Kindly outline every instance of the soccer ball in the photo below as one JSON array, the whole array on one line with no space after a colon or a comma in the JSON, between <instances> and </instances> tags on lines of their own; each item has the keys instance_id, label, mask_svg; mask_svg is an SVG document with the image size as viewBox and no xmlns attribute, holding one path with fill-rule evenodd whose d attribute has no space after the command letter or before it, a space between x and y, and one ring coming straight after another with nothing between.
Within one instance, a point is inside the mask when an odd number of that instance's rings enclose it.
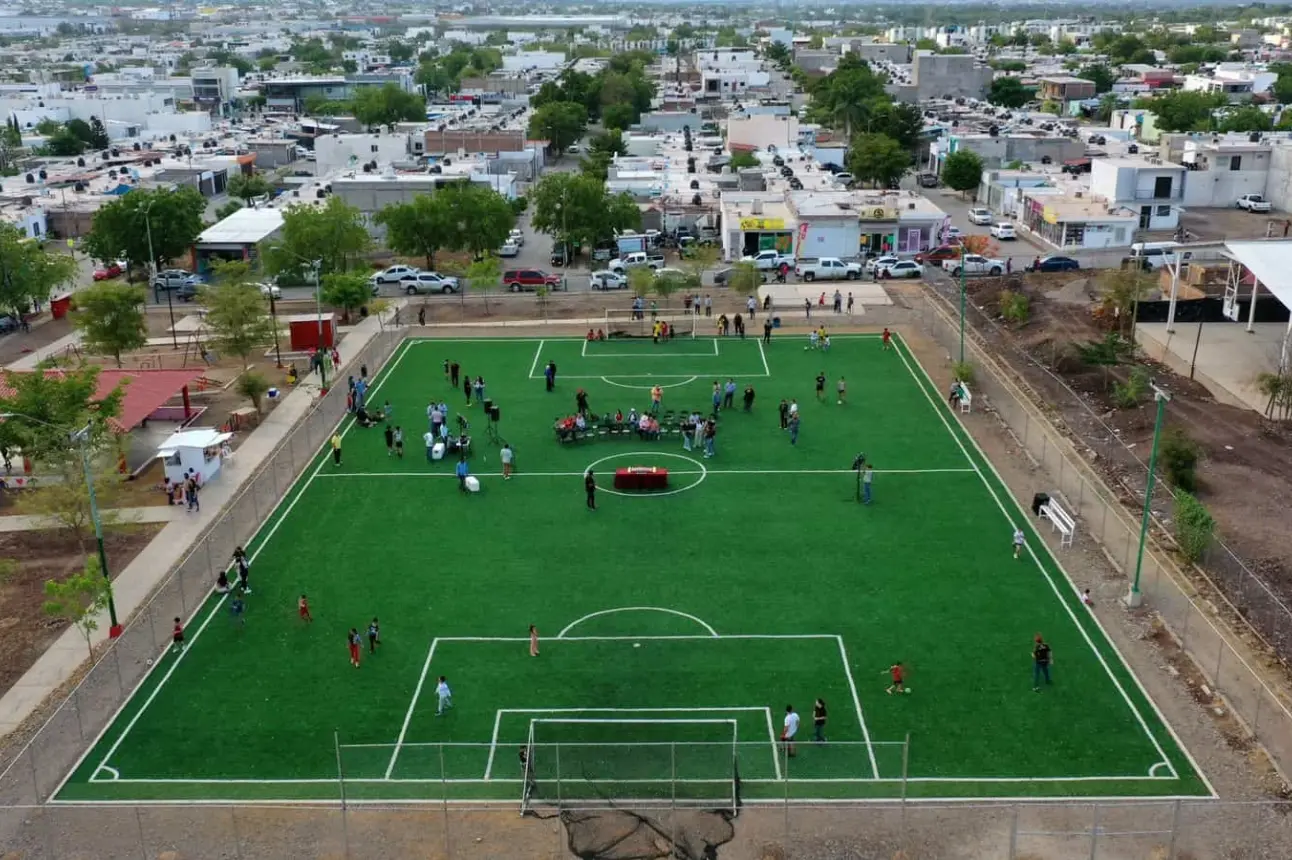
<instances>
[{"instance_id":1,"label":"soccer ball","mask_svg":"<svg viewBox=\"0 0 1292 860\"><path fill-rule=\"evenodd\" d=\"M148 658L146 661L146 665L151 666L152 666L154 662L152 658Z\"/></svg>"},{"instance_id":2,"label":"soccer ball","mask_svg":"<svg viewBox=\"0 0 1292 860\"><path fill-rule=\"evenodd\" d=\"M905 694L909 694L913 691L908 687L903 689Z\"/></svg>"}]
</instances>

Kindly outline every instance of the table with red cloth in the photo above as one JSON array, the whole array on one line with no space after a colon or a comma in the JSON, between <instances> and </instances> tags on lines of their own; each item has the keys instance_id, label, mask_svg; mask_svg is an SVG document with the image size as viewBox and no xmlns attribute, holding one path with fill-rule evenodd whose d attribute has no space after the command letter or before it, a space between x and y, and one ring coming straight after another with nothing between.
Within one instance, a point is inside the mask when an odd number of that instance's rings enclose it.
<instances>
[{"instance_id":1,"label":"table with red cloth","mask_svg":"<svg viewBox=\"0 0 1292 860\"><path fill-rule=\"evenodd\" d=\"M614 488L622 490L651 490L666 489L668 481L668 470L664 468L639 466L616 469L614 480Z\"/></svg>"}]
</instances>

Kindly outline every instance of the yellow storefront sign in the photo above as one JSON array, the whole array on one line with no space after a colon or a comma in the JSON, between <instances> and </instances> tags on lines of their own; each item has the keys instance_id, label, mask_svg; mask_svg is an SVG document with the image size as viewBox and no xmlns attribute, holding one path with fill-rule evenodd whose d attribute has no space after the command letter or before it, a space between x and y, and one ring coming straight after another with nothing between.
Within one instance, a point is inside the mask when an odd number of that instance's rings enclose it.
<instances>
[{"instance_id":1,"label":"yellow storefront sign","mask_svg":"<svg viewBox=\"0 0 1292 860\"><path fill-rule=\"evenodd\" d=\"M1054 209L1048 206L1043 208L1042 216L1044 221L1049 224L1057 224L1057 214Z\"/></svg>"},{"instance_id":2,"label":"yellow storefront sign","mask_svg":"<svg viewBox=\"0 0 1292 860\"><path fill-rule=\"evenodd\" d=\"M879 205L862 205L858 207L858 221L865 222L896 221L898 216L897 209L894 207Z\"/></svg>"},{"instance_id":3,"label":"yellow storefront sign","mask_svg":"<svg viewBox=\"0 0 1292 860\"><path fill-rule=\"evenodd\" d=\"M785 229L785 220L780 218L747 217L740 219L739 223L741 231L776 231Z\"/></svg>"}]
</instances>

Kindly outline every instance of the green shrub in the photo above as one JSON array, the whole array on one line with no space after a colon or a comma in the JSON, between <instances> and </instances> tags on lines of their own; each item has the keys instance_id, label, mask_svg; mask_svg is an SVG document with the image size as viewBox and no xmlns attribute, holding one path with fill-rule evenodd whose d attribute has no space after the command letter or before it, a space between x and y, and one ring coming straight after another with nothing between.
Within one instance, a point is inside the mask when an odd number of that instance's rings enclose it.
<instances>
[{"instance_id":1,"label":"green shrub","mask_svg":"<svg viewBox=\"0 0 1292 860\"><path fill-rule=\"evenodd\" d=\"M1215 526L1215 522L1206 507L1192 495L1183 492L1177 493L1175 503L1174 536L1182 552L1190 562L1199 562L1211 542Z\"/></svg>"},{"instance_id":2,"label":"green shrub","mask_svg":"<svg viewBox=\"0 0 1292 860\"><path fill-rule=\"evenodd\" d=\"M969 383L973 382L974 376L974 370L972 365L968 362L958 362L953 363L952 367L954 379L960 382Z\"/></svg>"},{"instance_id":3,"label":"green shrub","mask_svg":"<svg viewBox=\"0 0 1292 860\"><path fill-rule=\"evenodd\" d=\"M1200 447L1186 433L1177 428L1169 428L1162 436L1160 454L1167 478L1174 487L1187 493L1194 493L1197 488L1196 468L1200 455Z\"/></svg>"},{"instance_id":4,"label":"green shrub","mask_svg":"<svg viewBox=\"0 0 1292 860\"><path fill-rule=\"evenodd\" d=\"M1025 294L1010 290L1002 290L999 296L1000 310L1002 316L1006 321L1017 324L1025 323L1029 317L1030 309L1030 300Z\"/></svg>"},{"instance_id":5,"label":"green shrub","mask_svg":"<svg viewBox=\"0 0 1292 860\"><path fill-rule=\"evenodd\" d=\"M1128 380L1124 383L1118 382L1113 385L1113 399L1118 408L1129 409L1138 405L1149 386L1150 377L1148 371L1143 367L1137 365L1131 369Z\"/></svg>"}]
</instances>

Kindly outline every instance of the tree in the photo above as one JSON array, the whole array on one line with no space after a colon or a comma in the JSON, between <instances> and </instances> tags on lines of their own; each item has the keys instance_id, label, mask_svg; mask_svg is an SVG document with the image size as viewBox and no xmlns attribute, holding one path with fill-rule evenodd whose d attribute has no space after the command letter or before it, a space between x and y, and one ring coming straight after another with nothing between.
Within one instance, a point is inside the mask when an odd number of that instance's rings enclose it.
<instances>
[{"instance_id":1,"label":"tree","mask_svg":"<svg viewBox=\"0 0 1292 860\"><path fill-rule=\"evenodd\" d=\"M755 263L749 262L737 262L733 267L727 283L733 292L748 295L755 295L763 283L763 274L757 267Z\"/></svg>"},{"instance_id":2,"label":"tree","mask_svg":"<svg viewBox=\"0 0 1292 860\"><path fill-rule=\"evenodd\" d=\"M509 201L499 193L484 185L469 182L448 185L440 189L436 194L445 196L453 227L454 249L470 252L474 260L479 260L489 253L497 250L507 239L516 222L516 216Z\"/></svg>"},{"instance_id":3,"label":"tree","mask_svg":"<svg viewBox=\"0 0 1292 860\"><path fill-rule=\"evenodd\" d=\"M621 130L612 129L604 133L596 135L591 138L588 147L589 154L594 156L603 154L609 157L623 157L629 154Z\"/></svg>"},{"instance_id":4,"label":"tree","mask_svg":"<svg viewBox=\"0 0 1292 860\"><path fill-rule=\"evenodd\" d=\"M34 302L47 300L56 287L72 281L76 274L76 264L69 256L47 253L40 244L29 240L23 232L9 223L0 223L0 308L19 321L31 308Z\"/></svg>"},{"instance_id":5,"label":"tree","mask_svg":"<svg viewBox=\"0 0 1292 860\"><path fill-rule=\"evenodd\" d=\"M136 189L101 206L94 216L90 233L84 240L84 248L91 257L101 260L125 259L129 264L142 268L152 265L163 269L170 260L187 253L205 226L203 218L207 201L194 187L186 186L174 190L162 188L152 190ZM151 231L151 241L154 257L149 259L149 227Z\"/></svg>"},{"instance_id":6,"label":"tree","mask_svg":"<svg viewBox=\"0 0 1292 860\"><path fill-rule=\"evenodd\" d=\"M1216 129L1222 132L1265 132L1273 130L1273 122L1270 114L1253 105L1247 105L1236 108L1229 113L1219 123Z\"/></svg>"},{"instance_id":7,"label":"tree","mask_svg":"<svg viewBox=\"0 0 1292 860\"><path fill-rule=\"evenodd\" d=\"M425 101L419 94L407 92L394 83L387 83L380 87L362 87L357 90L351 102L352 113L358 121L370 127L384 125L389 125L399 122L424 122L427 118Z\"/></svg>"},{"instance_id":8,"label":"tree","mask_svg":"<svg viewBox=\"0 0 1292 860\"><path fill-rule=\"evenodd\" d=\"M1150 110L1155 114L1157 127L1164 132L1202 131L1210 129L1213 122L1213 115L1216 110L1228 106L1228 98L1222 93L1208 93L1181 90L1150 99L1140 99L1135 102L1135 107Z\"/></svg>"},{"instance_id":9,"label":"tree","mask_svg":"<svg viewBox=\"0 0 1292 860\"><path fill-rule=\"evenodd\" d=\"M46 145L51 155L62 157L71 157L78 156L84 153L86 149L86 143L65 127L57 131L46 140Z\"/></svg>"},{"instance_id":10,"label":"tree","mask_svg":"<svg viewBox=\"0 0 1292 860\"><path fill-rule=\"evenodd\" d=\"M631 104L620 103L607 106L602 110L601 117L602 123L607 129L626 130L639 120L640 114Z\"/></svg>"},{"instance_id":11,"label":"tree","mask_svg":"<svg viewBox=\"0 0 1292 860\"><path fill-rule=\"evenodd\" d=\"M994 105L1013 109L1021 107L1032 99L1032 94L1023 84L1020 78L1007 76L993 79L987 98Z\"/></svg>"},{"instance_id":12,"label":"tree","mask_svg":"<svg viewBox=\"0 0 1292 860\"><path fill-rule=\"evenodd\" d=\"M251 357L258 348L263 348L273 341L277 324L270 314L266 298L252 281L253 271L250 264L242 260L215 264L215 285L201 290L197 299L206 311L205 322L217 350L238 356L244 368L249 367Z\"/></svg>"},{"instance_id":13,"label":"tree","mask_svg":"<svg viewBox=\"0 0 1292 860\"><path fill-rule=\"evenodd\" d=\"M983 161L978 154L966 149L961 149L948 156L944 161L941 173L943 182L949 187L962 193L977 189L980 184L983 171Z\"/></svg>"},{"instance_id":14,"label":"tree","mask_svg":"<svg viewBox=\"0 0 1292 860\"><path fill-rule=\"evenodd\" d=\"M924 132L924 118L922 112L915 105L889 102L878 99L872 103L870 114L866 126L868 132L882 134L897 141L903 148L913 151L917 149Z\"/></svg>"},{"instance_id":15,"label":"tree","mask_svg":"<svg viewBox=\"0 0 1292 860\"><path fill-rule=\"evenodd\" d=\"M253 198L270 195L274 189L273 185L263 174L257 173L246 174L242 173L235 173L229 180L226 187L226 191L229 196L243 201L244 205L249 205Z\"/></svg>"},{"instance_id":16,"label":"tree","mask_svg":"<svg viewBox=\"0 0 1292 860\"><path fill-rule=\"evenodd\" d=\"M1134 319L1136 305L1153 289L1154 279L1138 268L1106 269L1098 275L1100 314L1109 322L1120 337L1134 334Z\"/></svg>"},{"instance_id":17,"label":"tree","mask_svg":"<svg viewBox=\"0 0 1292 860\"><path fill-rule=\"evenodd\" d=\"M604 183L586 175L554 172L543 176L530 195L532 210L531 222L536 229L552 236L559 242L590 247L613 236L616 230L638 229L641 223L641 213L630 196L608 194Z\"/></svg>"},{"instance_id":18,"label":"tree","mask_svg":"<svg viewBox=\"0 0 1292 860\"><path fill-rule=\"evenodd\" d=\"M644 266L639 266L628 271L628 288L637 297L644 298L652 292L655 286L656 277L653 270Z\"/></svg>"},{"instance_id":19,"label":"tree","mask_svg":"<svg viewBox=\"0 0 1292 860\"><path fill-rule=\"evenodd\" d=\"M486 315L490 313L488 302L488 289L497 284L501 275L501 264L497 257L484 257L474 261L466 267L463 273L464 279L463 296L468 291L481 293Z\"/></svg>"},{"instance_id":20,"label":"tree","mask_svg":"<svg viewBox=\"0 0 1292 860\"><path fill-rule=\"evenodd\" d=\"M358 272L334 272L323 277L321 283L323 300L334 306L342 308L344 320L348 322L351 311L364 305L372 297L372 290L365 275Z\"/></svg>"},{"instance_id":21,"label":"tree","mask_svg":"<svg viewBox=\"0 0 1292 860\"><path fill-rule=\"evenodd\" d=\"M417 71L414 75L414 81L421 87L427 96L450 91L457 87L457 81L441 64L433 62L425 62L420 64Z\"/></svg>"},{"instance_id":22,"label":"tree","mask_svg":"<svg viewBox=\"0 0 1292 860\"><path fill-rule=\"evenodd\" d=\"M779 41L773 42L764 49L764 56L773 63L783 69L789 65L792 61L792 52L785 44Z\"/></svg>"},{"instance_id":23,"label":"tree","mask_svg":"<svg viewBox=\"0 0 1292 860\"><path fill-rule=\"evenodd\" d=\"M98 150L104 150L109 148L110 144L109 137L102 121L96 114L91 119L89 123L90 129L90 136L87 143L91 149Z\"/></svg>"},{"instance_id":24,"label":"tree","mask_svg":"<svg viewBox=\"0 0 1292 860\"><path fill-rule=\"evenodd\" d=\"M553 102L542 106L533 112L530 120L528 133L531 138L547 140L553 149L561 154L583 134L587 123L587 111L583 105L570 102Z\"/></svg>"},{"instance_id":25,"label":"tree","mask_svg":"<svg viewBox=\"0 0 1292 860\"><path fill-rule=\"evenodd\" d=\"M111 590L111 584L104 574L97 557L89 556L86 560L83 570L61 582L54 580L46 581L44 591L46 598L42 608L45 615L69 622L80 631L85 640L92 660L93 656L93 635L99 625L98 618L107 608Z\"/></svg>"},{"instance_id":26,"label":"tree","mask_svg":"<svg viewBox=\"0 0 1292 860\"><path fill-rule=\"evenodd\" d=\"M21 449L25 455L39 463L56 465L66 460L74 460L78 475L80 468L79 451L72 445L68 433L90 427L88 443L93 451L105 448L114 435L108 422L120 415L124 392L120 385L101 397L98 393L100 368L92 365L64 368L54 374L52 365L42 364L33 372L3 371L4 387L12 393L0 398L0 412L17 416L0 423L0 450Z\"/></svg>"},{"instance_id":27,"label":"tree","mask_svg":"<svg viewBox=\"0 0 1292 860\"><path fill-rule=\"evenodd\" d=\"M141 348L147 344L147 326L145 314L145 288L117 281L104 281L80 290L76 295L77 312L72 321L82 335L82 344L90 353L112 356L118 368L122 367L122 353Z\"/></svg>"},{"instance_id":28,"label":"tree","mask_svg":"<svg viewBox=\"0 0 1292 860\"><path fill-rule=\"evenodd\" d=\"M346 272L371 245L371 238L360 210L347 204L338 197L330 196L324 206L294 205L284 210L282 227L278 238L261 248L261 258L267 272L274 275L300 273L316 261L320 263L319 275Z\"/></svg>"},{"instance_id":29,"label":"tree","mask_svg":"<svg viewBox=\"0 0 1292 860\"><path fill-rule=\"evenodd\" d=\"M845 137L850 140L853 128L864 124L871 114L874 104L889 101L884 89L885 80L874 74L866 63L846 55L839 63L835 71L818 81L812 88L812 104L809 112L810 118L828 123L844 130Z\"/></svg>"},{"instance_id":30,"label":"tree","mask_svg":"<svg viewBox=\"0 0 1292 860\"><path fill-rule=\"evenodd\" d=\"M270 386L268 381L263 374L248 369L238 379L236 385L238 393L247 398L257 413L261 413L261 406L262 398L268 390Z\"/></svg>"},{"instance_id":31,"label":"tree","mask_svg":"<svg viewBox=\"0 0 1292 860\"><path fill-rule=\"evenodd\" d=\"M217 223L227 218L244 207L240 201L236 200L231 200L216 208L214 213Z\"/></svg>"},{"instance_id":32,"label":"tree","mask_svg":"<svg viewBox=\"0 0 1292 860\"><path fill-rule=\"evenodd\" d=\"M394 204L381 209L374 217L374 222L386 228L386 245L397 253L406 256L424 257L428 269L434 269L436 253L443 248L453 246L452 233L456 231L457 225L449 206L449 197L441 192L430 194L419 194L407 203Z\"/></svg>"},{"instance_id":33,"label":"tree","mask_svg":"<svg viewBox=\"0 0 1292 860\"><path fill-rule=\"evenodd\" d=\"M880 187L891 187L910 169L911 161L910 152L893 139L881 134L861 134L854 139L846 157L847 166L857 180L876 184Z\"/></svg>"},{"instance_id":34,"label":"tree","mask_svg":"<svg viewBox=\"0 0 1292 860\"><path fill-rule=\"evenodd\" d=\"M1270 71L1276 71L1278 76L1271 87L1271 93L1279 104L1292 104L1292 67L1287 64L1277 64L1270 67Z\"/></svg>"},{"instance_id":35,"label":"tree","mask_svg":"<svg viewBox=\"0 0 1292 860\"><path fill-rule=\"evenodd\" d=\"M745 150L738 150L731 153L729 165L733 172L743 169L759 167L761 163L757 157L753 152Z\"/></svg>"},{"instance_id":36,"label":"tree","mask_svg":"<svg viewBox=\"0 0 1292 860\"><path fill-rule=\"evenodd\" d=\"M703 275L715 266L721 259L721 251L716 248L693 244L684 250L683 255L682 267L687 275L685 286L698 291L703 287Z\"/></svg>"},{"instance_id":37,"label":"tree","mask_svg":"<svg viewBox=\"0 0 1292 860\"><path fill-rule=\"evenodd\" d=\"M689 276L680 273L669 271L656 274L654 278L653 291L660 299L665 308L667 308L669 299L672 295L688 286Z\"/></svg>"}]
</instances>

